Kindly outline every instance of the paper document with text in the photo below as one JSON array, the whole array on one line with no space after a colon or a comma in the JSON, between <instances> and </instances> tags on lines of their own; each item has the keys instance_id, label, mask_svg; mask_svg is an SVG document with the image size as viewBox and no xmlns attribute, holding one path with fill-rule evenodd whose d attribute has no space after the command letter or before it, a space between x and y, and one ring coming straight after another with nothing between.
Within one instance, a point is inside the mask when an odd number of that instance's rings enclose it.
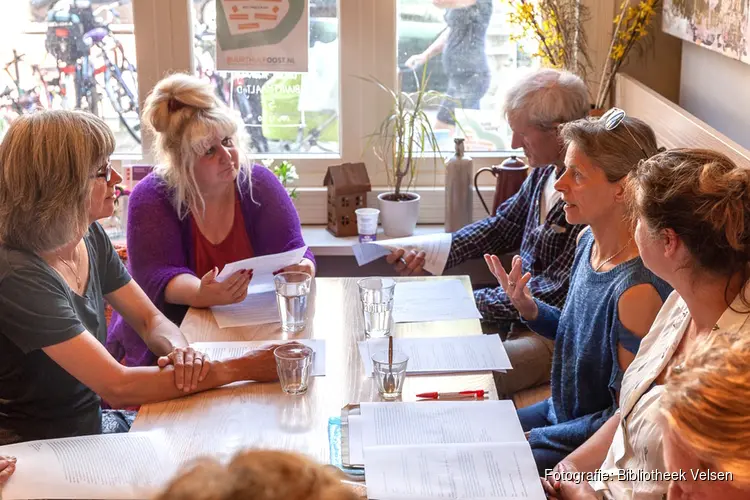
<instances>
[{"instance_id":1,"label":"paper document with text","mask_svg":"<svg viewBox=\"0 0 750 500\"><path fill-rule=\"evenodd\" d=\"M425 251L424 269L428 272L437 276L442 274L446 264L450 249L452 237L451 233L438 233L436 234L415 236L395 239L391 239L357 244L353 245L353 251L359 267L388 255L394 250L401 248L406 250Z\"/></svg>"}]
</instances>

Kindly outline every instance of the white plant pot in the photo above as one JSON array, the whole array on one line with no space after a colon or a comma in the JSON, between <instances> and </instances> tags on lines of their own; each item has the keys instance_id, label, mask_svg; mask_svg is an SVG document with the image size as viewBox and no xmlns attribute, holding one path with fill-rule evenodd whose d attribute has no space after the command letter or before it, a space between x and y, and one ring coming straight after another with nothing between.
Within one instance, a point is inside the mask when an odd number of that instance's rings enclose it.
<instances>
[{"instance_id":1,"label":"white plant pot","mask_svg":"<svg viewBox=\"0 0 750 500\"><path fill-rule=\"evenodd\" d=\"M381 220L385 235L393 238L411 236L414 232L417 222L419 213L420 195L413 193L404 193L415 196L414 200L402 201L391 201L382 198L393 192L379 194L378 196Z\"/></svg>"}]
</instances>

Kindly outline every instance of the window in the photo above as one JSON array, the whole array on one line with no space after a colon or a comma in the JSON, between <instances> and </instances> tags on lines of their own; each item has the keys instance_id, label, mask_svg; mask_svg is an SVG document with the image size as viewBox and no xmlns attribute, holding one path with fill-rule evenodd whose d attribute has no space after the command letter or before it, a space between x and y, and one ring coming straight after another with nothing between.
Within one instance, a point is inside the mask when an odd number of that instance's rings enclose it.
<instances>
[{"instance_id":1,"label":"window","mask_svg":"<svg viewBox=\"0 0 750 500\"><path fill-rule=\"evenodd\" d=\"M519 73L532 65L531 57L525 53L520 45L510 39L511 27L508 22L508 2L495 0L478 0L471 6L450 8L451 0L398 0L398 60L401 88L405 91L415 91L422 76L423 63L427 65L428 82L427 89L445 93L447 97L440 108L433 111L432 123L441 151L453 151L453 136L465 136L467 151L510 151L511 134L501 110L502 97ZM456 120L460 126L457 131ZM442 4L445 8L436 7Z\"/></svg>"},{"instance_id":2,"label":"window","mask_svg":"<svg viewBox=\"0 0 750 500\"><path fill-rule=\"evenodd\" d=\"M116 2L100 0L20 0L5 3L3 15L6 23L0 46L0 62L4 70L0 78L0 135L4 134L12 120L21 113L28 113L40 109L85 109L102 117L111 127L117 142L116 153L141 154L141 142L132 12L132 5L129 0Z\"/></svg>"},{"instance_id":3,"label":"window","mask_svg":"<svg viewBox=\"0 0 750 500\"><path fill-rule=\"evenodd\" d=\"M219 97L239 113L245 124L250 140L250 150L254 155L281 156L291 154L313 155L318 154L340 154L339 119L338 9L336 0L310 0L309 69L307 73L222 72L216 70L214 59L216 44L216 0L200 0L193 3L195 74L212 82Z\"/></svg>"}]
</instances>

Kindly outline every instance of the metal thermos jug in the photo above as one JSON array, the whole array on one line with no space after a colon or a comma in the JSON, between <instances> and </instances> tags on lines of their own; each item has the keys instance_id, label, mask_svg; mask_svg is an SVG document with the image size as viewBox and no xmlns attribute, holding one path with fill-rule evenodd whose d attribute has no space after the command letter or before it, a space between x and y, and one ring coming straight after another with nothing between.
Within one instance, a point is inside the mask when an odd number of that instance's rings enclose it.
<instances>
[{"instance_id":1,"label":"metal thermos jug","mask_svg":"<svg viewBox=\"0 0 750 500\"><path fill-rule=\"evenodd\" d=\"M473 201L471 184L472 184L473 163L472 159L464 154L464 138L454 138L455 148L455 154L446 161L445 200L445 232L454 232L472 222Z\"/></svg>"},{"instance_id":2,"label":"metal thermos jug","mask_svg":"<svg viewBox=\"0 0 750 500\"><path fill-rule=\"evenodd\" d=\"M501 165L497 166L486 167L478 170L474 177L474 188L483 206L489 215L494 215L501 204L512 196L517 193L527 176L528 166L522 161L515 156L511 156L504 161ZM496 185L491 212L483 199L477 183L478 177L484 172L491 172L496 178Z\"/></svg>"}]
</instances>

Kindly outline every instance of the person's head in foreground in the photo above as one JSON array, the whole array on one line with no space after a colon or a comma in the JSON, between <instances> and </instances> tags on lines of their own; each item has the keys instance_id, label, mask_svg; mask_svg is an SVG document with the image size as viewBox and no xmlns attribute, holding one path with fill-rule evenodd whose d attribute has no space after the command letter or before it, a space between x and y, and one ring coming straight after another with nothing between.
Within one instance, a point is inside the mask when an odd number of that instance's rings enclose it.
<instances>
[{"instance_id":1,"label":"person's head in foreground","mask_svg":"<svg viewBox=\"0 0 750 500\"><path fill-rule=\"evenodd\" d=\"M714 151L695 149L676 149L660 153L641 163L636 171L631 174L634 214L637 218L635 238L645 265L681 293L697 288L708 281L726 283L723 298L728 306L744 287L749 275L750 247L750 169L738 166L723 154ZM741 301L747 305L747 299L743 292Z\"/></svg>"},{"instance_id":2,"label":"person's head in foreground","mask_svg":"<svg viewBox=\"0 0 750 500\"><path fill-rule=\"evenodd\" d=\"M745 330L716 336L697 346L684 362L671 370L661 402L664 419L664 459L669 472L685 472L686 480L671 482L668 496L669 500L737 500L750 498L750 376L750 338Z\"/></svg>"},{"instance_id":3,"label":"person's head in foreground","mask_svg":"<svg viewBox=\"0 0 750 500\"><path fill-rule=\"evenodd\" d=\"M115 148L115 139L110 129L102 119L82 111L54 110L19 116L12 124L0 145L0 239L3 245L39 254L47 254L82 238L93 221L112 215L115 201L115 185L123 179L112 169L109 159Z\"/></svg>"},{"instance_id":4,"label":"person's head in foreground","mask_svg":"<svg viewBox=\"0 0 750 500\"><path fill-rule=\"evenodd\" d=\"M617 108L612 108L599 119L580 119L560 126L560 136L566 148L564 173L558 177L555 188L562 193L567 221L572 224L595 225L599 222L610 220L614 216L625 221L628 212L626 186L628 174L636 169L639 162L658 152L654 131L645 122L628 116Z\"/></svg>"},{"instance_id":5,"label":"person's head in foreground","mask_svg":"<svg viewBox=\"0 0 750 500\"><path fill-rule=\"evenodd\" d=\"M341 482L341 473L329 466L323 466L301 455L287 452L264 450L254 450L238 453L226 467L210 459L199 462L173 480L155 500L348 500L356 500L361 497L349 487Z\"/></svg>"},{"instance_id":6,"label":"person's head in foreground","mask_svg":"<svg viewBox=\"0 0 750 500\"><path fill-rule=\"evenodd\" d=\"M156 135L155 150L159 163L155 170L174 191L174 203L179 215L185 215L186 209L202 211L206 199L226 191L236 182L250 182L250 167L243 149L245 134L241 121L216 95L212 84L191 75L176 73L159 81L147 98L144 106L143 121Z\"/></svg>"},{"instance_id":7,"label":"person's head in foreground","mask_svg":"<svg viewBox=\"0 0 750 500\"><path fill-rule=\"evenodd\" d=\"M515 149L522 148L530 166L539 167L555 164L561 166L564 156L564 147L560 139L558 131L559 125L586 117L589 110L589 97L586 85L578 76L566 71L545 68L531 72L520 79L507 91L504 101L504 112L513 133L511 147Z\"/></svg>"}]
</instances>

